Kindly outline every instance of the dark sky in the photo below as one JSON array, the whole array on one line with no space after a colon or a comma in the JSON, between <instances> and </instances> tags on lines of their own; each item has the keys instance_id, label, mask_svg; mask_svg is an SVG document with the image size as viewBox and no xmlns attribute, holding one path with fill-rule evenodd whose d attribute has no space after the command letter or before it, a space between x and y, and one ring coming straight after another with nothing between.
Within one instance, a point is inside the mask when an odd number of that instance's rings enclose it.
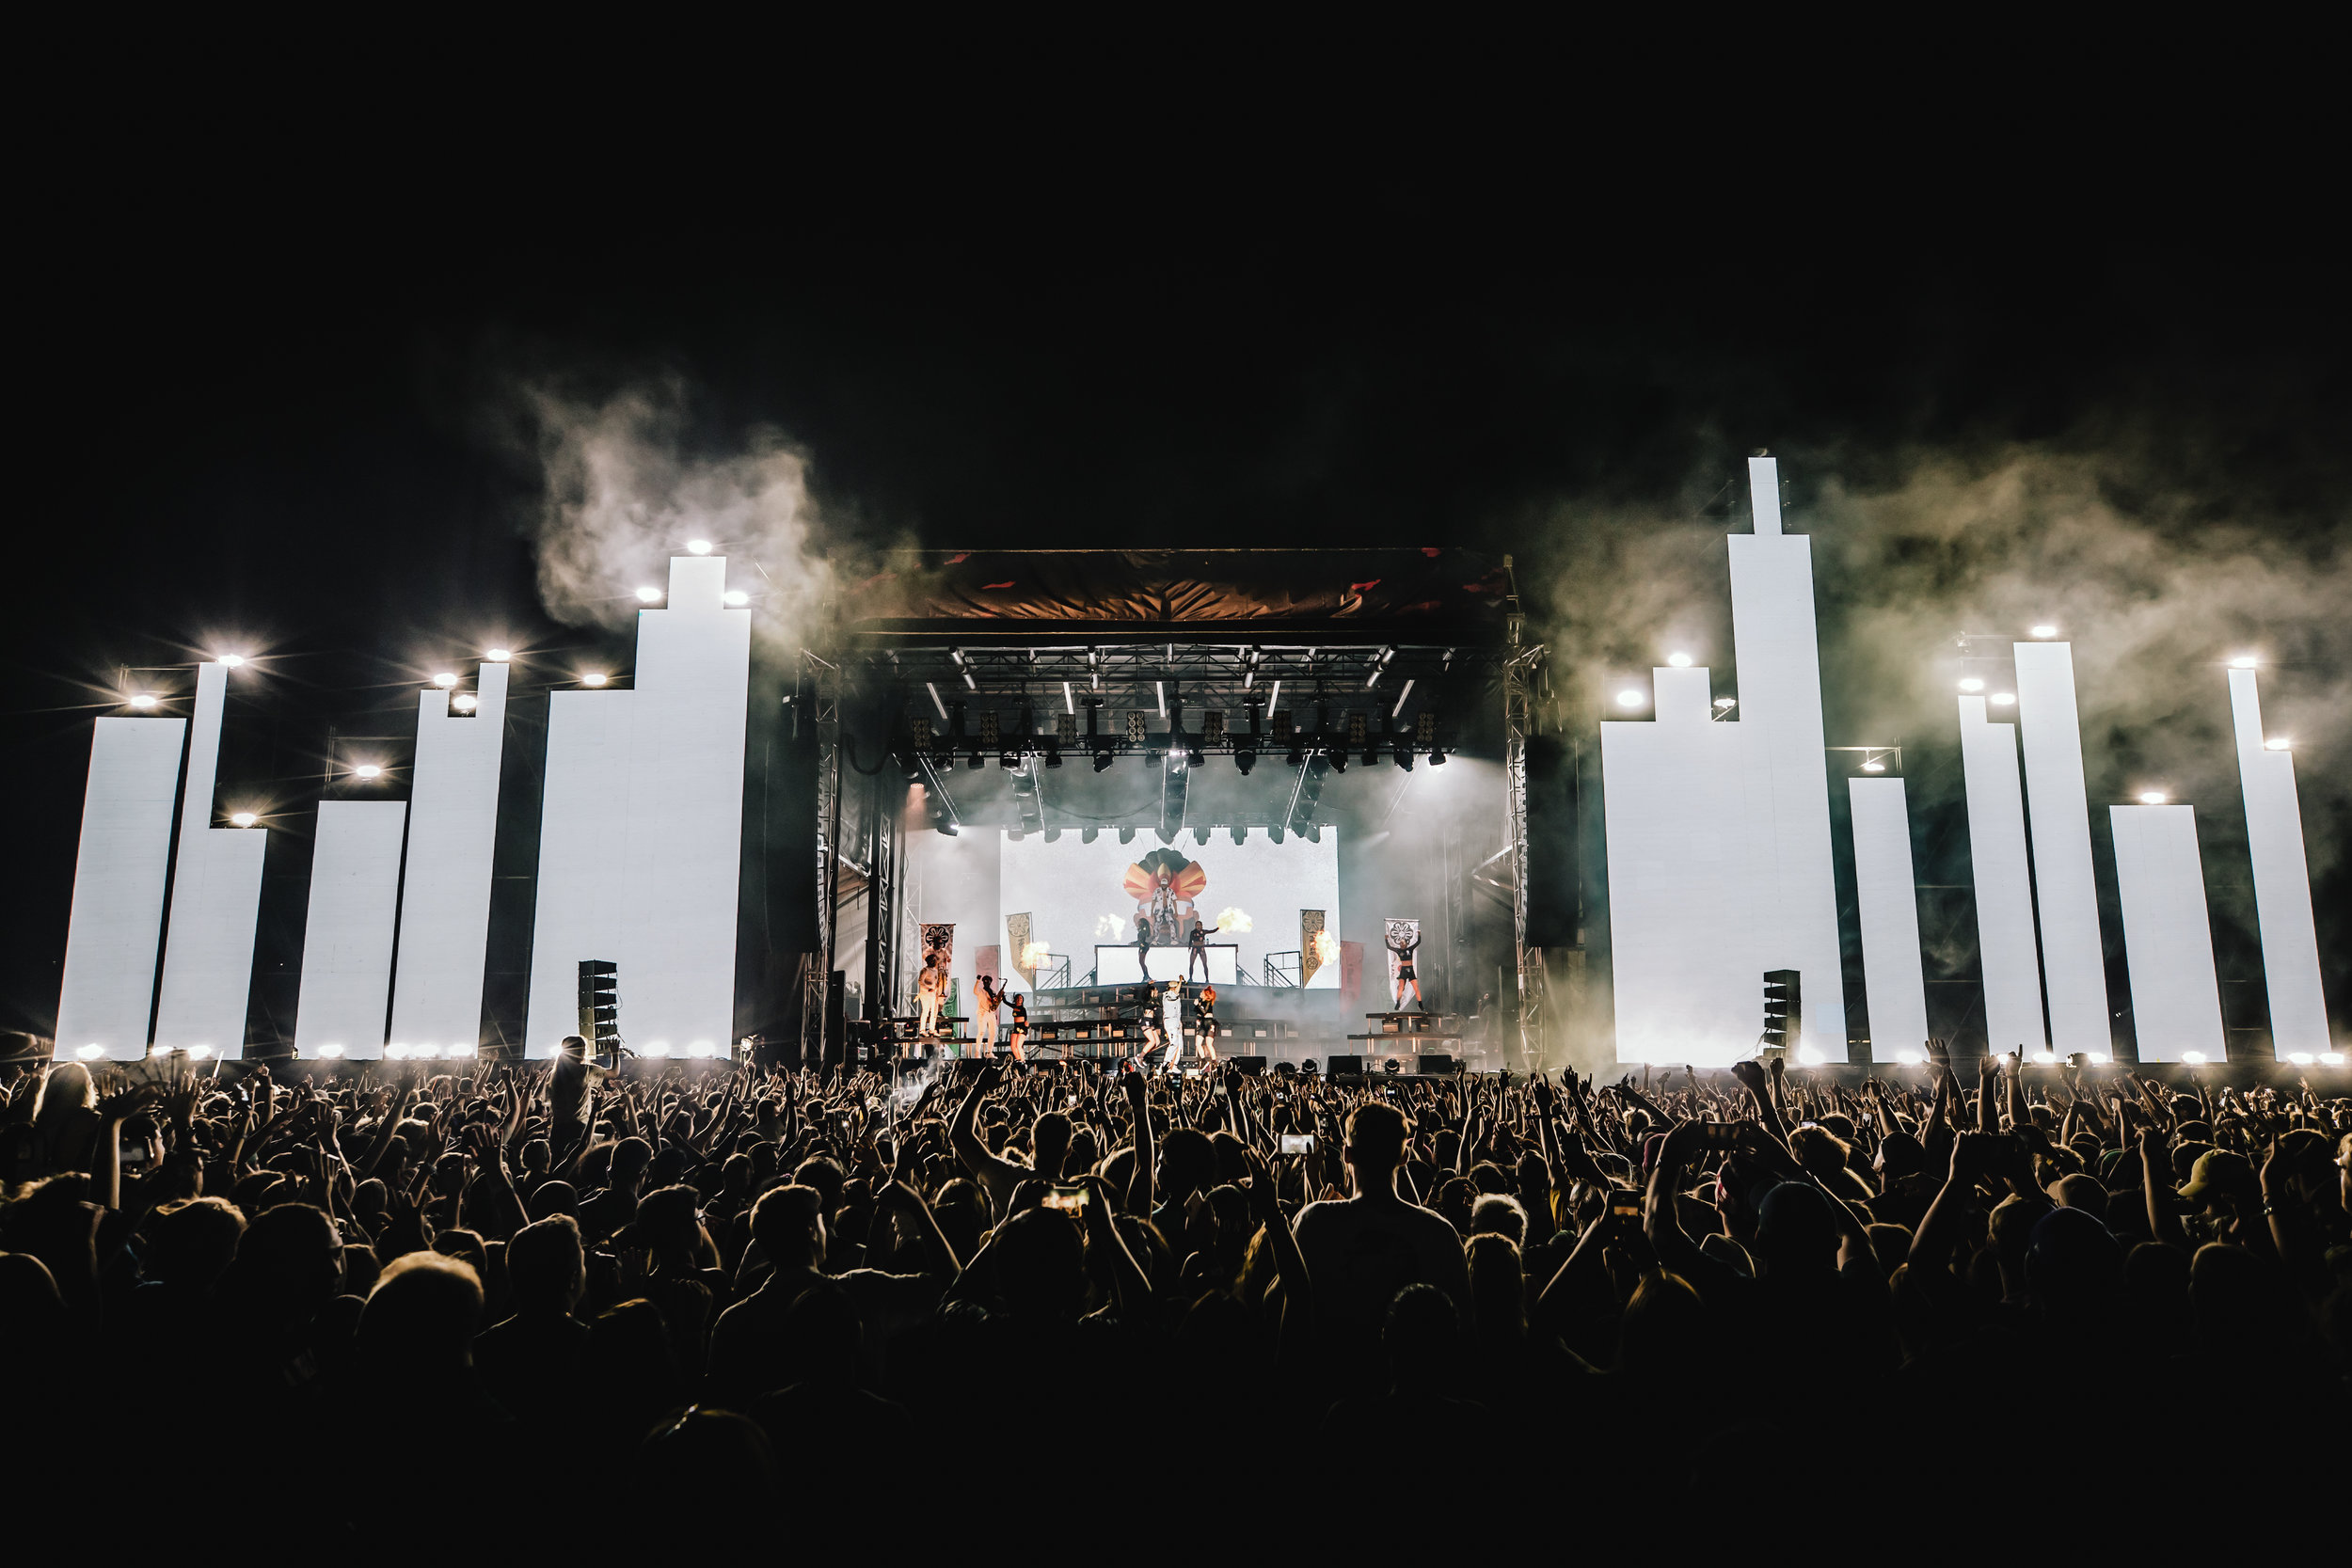
<instances>
[{"instance_id":1,"label":"dark sky","mask_svg":"<svg viewBox=\"0 0 2352 1568\"><path fill-rule=\"evenodd\" d=\"M1096 210L1081 195L828 211L803 192L680 213L642 175L606 207L518 187L442 211L421 192L315 210L302 198L216 205L193 186L56 239L16 325L25 416L13 547L22 590L7 644L10 893L0 1000L8 1022L45 1023L54 1006L91 706L116 665L169 662L225 629L288 653L272 677L329 706L342 689L413 689L407 657L496 620L534 638L527 472L499 444L503 394L519 379L555 376L584 392L674 372L694 387L701 438L722 448L765 421L807 450L832 525L872 540L952 545L1455 543L1539 553L1529 520L1573 497L1692 509L1756 446L1891 453L1905 444L2088 438L2121 422L2152 431L2295 514L2344 515L2352 396L2342 265L2319 248L2268 232L2182 249L2143 221L2030 226L1957 243L1932 220L1827 222L1790 204L1783 231L1760 237L1751 208L1723 201L1655 227L1596 212L1568 185L1516 192L1540 221L1494 222L1489 194L1370 181L1311 203L1263 184L1231 211L1208 198Z\"/></svg>"}]
</instances>

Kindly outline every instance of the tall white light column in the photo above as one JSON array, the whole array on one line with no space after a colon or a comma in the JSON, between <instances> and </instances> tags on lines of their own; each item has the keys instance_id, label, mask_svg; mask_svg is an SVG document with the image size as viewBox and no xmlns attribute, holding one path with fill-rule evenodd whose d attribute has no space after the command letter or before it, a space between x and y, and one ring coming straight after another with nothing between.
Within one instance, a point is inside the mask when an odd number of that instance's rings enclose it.
<instances>
[{"instance_id":1,"label":"tall white light column","mask_svg":"<svg viewBox=\"0 0 2352 1568\"><path fill-rule=\"evenodd\" d=\"M56 1045L61 1056L95 1044L113 1059L138 1058L147 1048L181 760L188 724L181 719L101 717L95 725L56 1022Z\"/></svg>"},{"instance_id":2,"label":"tall white light column","mask_svg":"<svg viewBox=\"0 0 2352 1568\"><path fill-rule=\"evenodd\" d=\"M633 1048L660 1044L679 1055L702 1044L723 1053L731 1038L751 612L724 606L724 558L673 558L666 607L640 612L634 690L551 694L526 1050L544 1056L576 1025L578 960L605 958L618 962L622 1032Z\"/></svg>"},{"instance_id":3,"label":"tall white light column","mask_svg":"<svg viewBox=\"0 0 2352 1568\"><path fill-rule=\"evenodd\" d=\"M2226 1042L2192 806L2185 805L2117 805L2110 811L2138 1054L2141 1062L2178 1062L2191 1050L2215 1062L2225 1059Z\"/></svg>"},{"instance_id":4,"label":"tall white light column","mask_svg":"<svg viewBox=\"0 0 2352 1568\"><path fill-rule=\"evenodd\" d=\"M1755 532L1728 540L1740 729L1755 731L1773 869L1774 895L1768 944L1775 960L1763 967L1799 970L1803 981L1804 1041L1834 1062L1847 1059L1841 956L1828 807L1828 785L1809 538L1782 534L1775 459L1752 457L1749 462Z\"/></svg>"},{"instance_id":5,"label":"tall white light column","mask_svg":"<svg viewBox=\"0 0 2352 1568\"><path fill-rule=\"evenodd\" d=\"M504 715L510 668L506 663L484 662L477 672L477 710L470 717L449 712L449 692L437 689L420 692L405 879L399 905L398 971L394 982L389 1038L405 1045L475 1046L480 1036Z\"/></svg>"},{"instance_id":6,"label":"tall white light column","mask_svg":"<svg viewBox=\"0 0 2352 1568\"><path fill-rule=\"evenodd\" d=\"M265 830L211 827L229 667L213 660L198 666L198 687L189 743L162 980L153 1033L154 1044L167 1048L205 1047L221 1055L241 1055L250 990L253 949L267 835Z\"/></svg>"},{"instance_id":7,"label":"tall white light column","mask_svg":"<svg viewBox=\"0 0 2352 1568\"><path fill-rule=\"evenodd\" d=\"M399 903L403 836L408 807L403 802L331 800L319 805L294 1035L295 1051L310 1057L330 1045L351 1059L381 1056L392 963L395 912Z\"/></svg>"},{"instance_id":8,"label":"tall white light column","mask_svg":"<svg viewBox=\"0 0 2352 1568\"><path fill-rule=\"evenodd\" d=\"M2026 786L2031 812L2033 871L2051 1045L2059 1053L2107 1053L2111 1047L2104 953L2092 864L2079 723L2070 644L2036 641L2014 644L2020 737L2023 745Z\"/></svg>"},{"instance_id":9,"label":"tall white light column","mask_svg":"<svg viewBox=\"0 0 2352 1568\"><path fill-rule=\"evenodd\" d=\"M1959 698L1960 726L1988 1042L1993 1052L2042 1049L2045 1043L2033 902L2016 748L2015 725L1986 722L1986 701L1979 695Z\"/></svg>"},{"instance_id":10,"label":"tall white light column","mask_svg":"<svg viewBox=\"0 0 2352 1568\"><path fill-rule=\"evenodd\" d=\"M1762 1024L1762 973L1780 964L1774 933L1775 871L1769 775L1755 726L1712 721L1709 672L1702 667L1654 670L1654 721L1601 723L1616 1053L1619 1060L1722 1066L1754 1053Z\"/></svg>"},{"instance_id":11,"label":"tall white light column","mask_svg":"<svg viewBox=\"0 0 2352 1568\"><path fill-rule=\"evenodd\" d=\"M2268 751L2261 713L2256 671L2233 668L2229 679L2274 1048L2279 1054L2332 1050L2317 958L2314 924L2292 751Z\"/></svg>"},{"instance_id":12,"label":"tall white light column","mask_svg":"<svg viewBox=\"0 0 2352 1568\"><path fill-rule=\"evenodd\" d=\"M1848 780L1857 882L1858 911L1873 1060L1889 1061L1894 1051L1921 1049L1929 1037L1915 879L1904 782L1899 778L1873 777Z\"/></svg>"}]
</instances>

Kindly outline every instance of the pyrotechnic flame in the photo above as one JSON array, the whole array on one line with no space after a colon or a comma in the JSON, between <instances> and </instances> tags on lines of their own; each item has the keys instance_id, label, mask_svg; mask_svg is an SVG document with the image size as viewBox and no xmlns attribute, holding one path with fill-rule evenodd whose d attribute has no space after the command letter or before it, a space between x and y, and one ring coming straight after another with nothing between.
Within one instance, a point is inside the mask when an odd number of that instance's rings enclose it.
<instances>
[{"instance_id":1,"label":"pyrotechnic flame","mask_svg":"<svg viewBox=\"0 0 2352 1568\"><path fill-rule=\"evenodd\" d=\"M1107 938L1115 941L1127 935L1130 928L1129 922L1115 914L1103 914L1098 917L1095 927L1095 935L1099 938Z\"/></svg>"},{"instance_id":2,"label":"pyrotechnic flame","mask_svg":"<svg viewBox=\"0 0 2352 1568\"><path fill-rule=\"evenodd\" d=\"M1236 907L1227 907L1216 916L1215 928L1221 932L1248 933L1254 928L1251 917L1245 911Z\"/></svg>"},{"instance_id":3,"label":"pyrotechnic flame","mask_svg":"<svg viewBox=\"0 0 2352 1568\"><path fill-rule=\"evenodd\" d=\"M1051 954L1045 943L1032 941L1024 947L1022 956L1021 968L1033 971L1042 966Z\"/></svg>"},{"instance_id":4,"label":"pyrotechnic flame","mask_svg":"<svg viewBox=\"0 0 2352 1568\"><path fill-rule=\"evenodd\" d=\"M1319 962L1328 964L1336 962L1341 955L1341 942L1327 930L1316 932L1314 939L1314 947Z\"/></svg>"}]
</instances>

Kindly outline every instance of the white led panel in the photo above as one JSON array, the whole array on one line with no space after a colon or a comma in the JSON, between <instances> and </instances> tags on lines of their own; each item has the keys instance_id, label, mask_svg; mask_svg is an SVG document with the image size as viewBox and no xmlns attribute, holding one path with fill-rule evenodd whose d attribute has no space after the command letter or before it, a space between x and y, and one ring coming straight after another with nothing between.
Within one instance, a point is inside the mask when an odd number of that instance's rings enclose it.
<instances>
[{"instance_id":1,"label":"white led panel","mask_svg":"<svg viewBox=\"0 0 2352 1568\"><path fill-rule=\"evenodd\" d=\"M2141 1062L2178 1062L2190 1050L2216 1063L2225 1058L2226 1047L2193 809L2186 805L2118 805L2110 811L2138 1054Z\"/></svg>"},{"instance_id":2,"label":"white led panel","mask_svg":"<svg viewBox=\"0 0 2352 1568\"><path fill-rule=\"evenodd\" d=\"M2015 643L2016 693L2026 793L2031 811L2033 873L2051 1045L2059 1053L2107 1053L2111 1046L2104 954L2092 865L2078 715L2069 643L2036 641Z\"/></svg>"},{"instance_id":3,"label":"white led panel","mask_svg":"<svg viewBox=\"0 0 2352 1568\"><path fill-rule=\"evenodd\" d=\"M252 957L267 835L265 830L211 827L228 669L215 661L198 666L199 682L191 728L162 980L153 1033L154 1044L166 1048L205 1047L225 1057L242 1054L251 977Z\"/></svg>"},{"instance_id":4,"label":"white led panel","mask_svg":"<svg viewBox=\"0 0 2352 1568\"><path fill-rule=\"evenodd\" d=\"M1873 1059L1886 1061L1896 1051L1924 1048L1928 1029L1915 889L1904 782L1899 778L1871 777L1849 779L1860 929Z\"/></svg>"},{"instance_id":5,"label":"white led panel","mask_svg":"<svg viewBox=\"0 0 2352 1568\"><path fill-rule=\"evenodd\" d=\"M1616 1052L1620 1060L1720 1066L1753 1053L1762 1026L1762 974L1785 964L1776 906L1770 778L1756 727L1711 721L1708 670L1661 668L1655 671L1655 721L1601 723Z\"/></svg>"},{"instance_id":6,"label":"white led panel","mask_svg":"<svg viewBox=\"0 0 2352 1568\"><path fill-rule=\"evenodd\" d=\"M1781 533L1776 461L1750 459L1755 531L1728 539L1734 633L1740 700L1735 724L1755 737L1749 766L1760 768L1765 791L1761 803L1775 891L1767 935L1775 960L1763 967L1798 970L1803 981L1803 1040L1833 1062L1847 1059L1847 1030L1843 1002L1842 963L1828 806L1828 786L1809 539Z\"/></svg>"},{"instance_id":7,"label":"white led panel","mask_svg":"<svg viewBox=\"0 0 2352 1568\"><path fill-rule=\"evenodd\" d=\"M406 808L403 802L330 800L319 805L295 1025L295 1050L304 1056L316 1056L321 1046L333 1045L353 1060L379 1057L383 1052Z\"/></svg>"},{"instance_id":8,"label":"white led panel","mask_svg":"<svg viewBox=\"0 0 2352 1568\"><path fill-rule=\"evenodd\" d=\"M390 1039L409 1045L476 1046L480 1034L508 664L485 662L478 668L478 708L471 717L449 713L449 692L437 689L421 692L412 777L406 869L399 908L399 962L391 1010Z\"/></svg>"},{"instance_id":9,"label":"white led panel","mask_svg":"<svg viewBox=\"0 0 2352 1568\"><path fill-rule=\"evenodd\" d=\"M577 960L606 958L618 962L622 1035L633 1046L662 1044L677 1053L706 1040L722 1051L731 1038L751 612L723 606L724 558L674 558L666 606L640 612L633 691L554 693L550 708L526 1048L532 1055L548 1055L577 1022Z\"/></svg>"},{"instance_id":10,"label":"white led panel","mask_svg":"<svg viewBox=\"0 0 2352 1568\"><path fill-rule=\"evenodd\" d=\"M1995 1052L2043 1049L2045 1042L2033 901L2013 724L1986 722L1984 698L1963 695L1958 702L1984 999L1984 1023L1988 1044Z\"/></svg>"},{"instance_id":11,"label":"white led panel","mask_svg":"<svg viewBox=\"0 0 2352 1568\"><path fill-rule=\"evenodd\" d=\"M186 722L180 719L103 717L96 720L57 1015L56 1042L61 1056L96 1043L113 1059L136 1058L147 1050L173 819Z\"/></svg>"},{"instance_id":12,"label":"white led panel","mask_svg":"<svg viewBox=\"0 0 2352 1568\"><path fill-rule=\"evenodd\" d=\"M2231 669L2229 681L2274 1046L2279 1054L2332 1050L2317 958L2314 924L2292 751L2267 751L2255 671Z\"/></svg>"}]
</instances>

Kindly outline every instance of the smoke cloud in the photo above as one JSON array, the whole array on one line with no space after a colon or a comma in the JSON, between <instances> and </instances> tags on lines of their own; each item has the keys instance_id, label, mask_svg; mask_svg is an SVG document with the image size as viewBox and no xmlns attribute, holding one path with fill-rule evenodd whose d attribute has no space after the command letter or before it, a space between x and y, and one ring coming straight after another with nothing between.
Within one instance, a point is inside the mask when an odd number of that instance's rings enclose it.
<instances>
[{"instance_id":1,"label":"smoke cloud","mask_svg":"<svg viewBox=\"0 0 2352 1568\"><path fill-rule=\"evenodd\" d=\"M640 606L638 587L667 585L667 562L697 538L729 560L728 587L748 593L759 634L778 640L803 640L835 580L832 565L810 551L818 515L808 486L809 458L771 429L754 430L737 450L713 454L688 450L689 398L681 382L669 381L636 386L599 402L580 402L541 386L524 393L543 483L534 526L540 594L549 613L565 624L627 626Z\"/></svg>"}]
</instances>

